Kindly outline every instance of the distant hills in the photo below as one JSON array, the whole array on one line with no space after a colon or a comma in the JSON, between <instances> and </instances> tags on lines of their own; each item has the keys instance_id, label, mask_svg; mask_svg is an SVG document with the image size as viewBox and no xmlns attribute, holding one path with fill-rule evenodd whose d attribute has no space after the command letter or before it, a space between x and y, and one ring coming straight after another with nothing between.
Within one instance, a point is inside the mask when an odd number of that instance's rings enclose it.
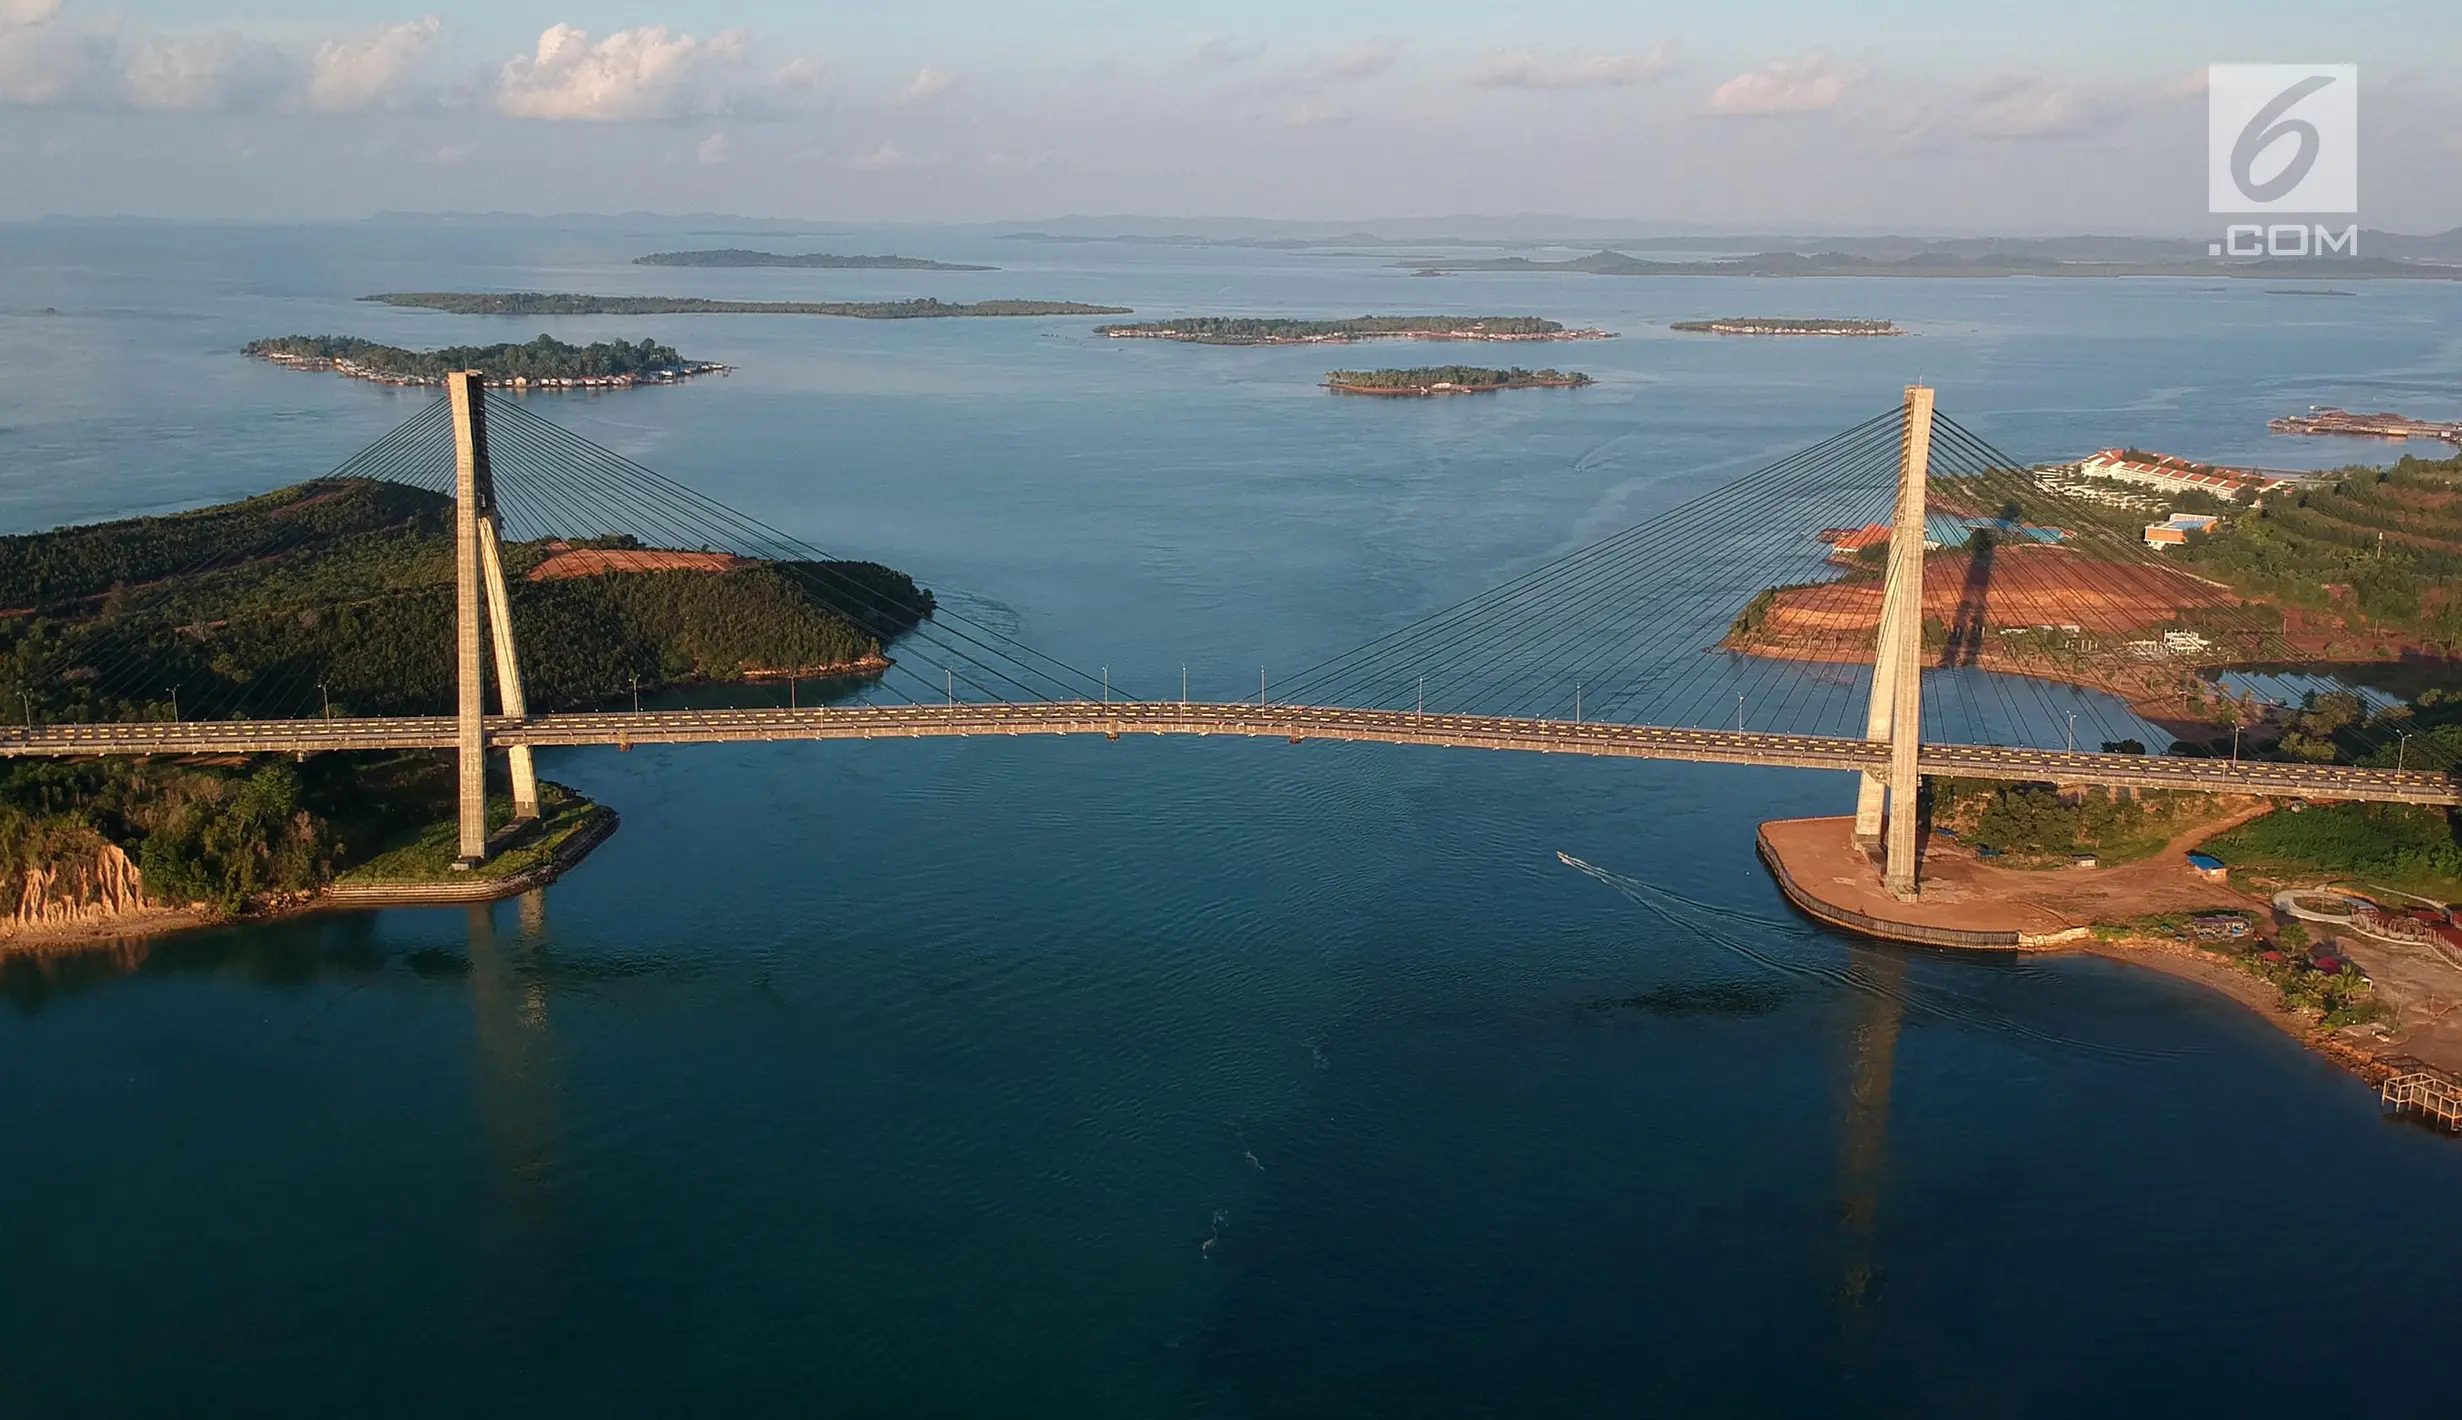
<instances>
[{"instance_id":1,"label":"distant hills","mask_svg":"<svg viewBox=\"0 0 2462 1420\"><path fill-rule=\"evenodd\" d=\"M942 262L934 260L893 255L785 254L738 248L658 252L635 258L634 264L671 267L926 270L935 271L993 271L996 267Z\"/></svg>"},{"instance_id":2,"label":"distant hills","mask_svg":"<svg viewBox=\"0 0 2462 1420\"><path fill-rule=\"evenodd\" d=\"M2064 256L2004 244L1974 245L1971 253L1946 244L1901 255L1856 254L1832 249L1817 252L1763 251L1740 256L1682 260L1651 260L1608 248L1565 260L1540 260L1517 256L1456 260L1419 258L1394 264L1432 273L1479 271L1569 272L1613 276L1721 276L1770 277L1823 276L1976 277L2260 276L2278 279L2462 279L2462 266L2376 256L2315 258L2217 259L2200 248L2172 257Z\"/></svg>"}]
</instances>

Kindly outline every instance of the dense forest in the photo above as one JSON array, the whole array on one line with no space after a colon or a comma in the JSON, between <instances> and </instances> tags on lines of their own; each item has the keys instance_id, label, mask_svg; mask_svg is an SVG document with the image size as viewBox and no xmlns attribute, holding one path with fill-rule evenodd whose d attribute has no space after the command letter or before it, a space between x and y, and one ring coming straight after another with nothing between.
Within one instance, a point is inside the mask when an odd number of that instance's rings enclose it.
<instances>
[{"instance_id":1,"label":"dense forest","mask_svg":"<svg viewBox=\"0 0 2462 1420\"><path fill-rule=\"evenodd\" d=\"M494 380L553 380L615 377L661 379L674 378L715 368L706 362L689 361L672 348L646 339L638 342L608 341L578 347L541 334L529 343L447 347L430 351L416 351L351 337L297 335L253 341L242 352L253 357L416 383L440 383L449 372L478 369Z\"/></svg>"},{"instance_id":2,"label":"dense forest","mask_svg":"<svg viewBox=\"0 0 2462 1420\"><path fill-rule=\"evenodd\" d=\"M169 716L175 707L198 716L319 714L442 713L451 698L451 502L437 493L366 479L323 479L228 506L0 539L0 712L50 722ZM883 645L931 614L933 598L902 573L867 562L741 562L724 570L616 571L587 576L529 577L558 548L534 542L506 546L512 608L530 706L545 711L605 702L633 687L879 664ZM618 535L587 540L595 546L639 546Z\"/></svg>"},{"instance_id":3,"label":"dense forest","mask_svg":"<svg viewBox=\"0 0 2462 1420\"><path fill-rule=\"evenodd\" d=\"M1324 382L1333 388L1420 393L1443 389L1481 391L1543 387L1578 387L1594 382L1582 372L1565 372L1550 368L1533 370L1517 366L1503 369L1451 365L1445 366L1371 370L1336 370L1328 373Z\"/></svg>"},{"instance_id":4,"label":"dense forest","mask_svg":"<svg viewBox=\"0 0 2462 1420\"><path fill-rule=\"evenodd\" d=\"M985 317L1027 317L1129 314L1132 308L1059 301L1010 300L952 303L930 298L869 302L733 301L678 297L620 296L531 292L487 293L411 292L373 295L361 299L397 307L429 309L458 314L527 316L713 314L788 314L886 320Z\"/></svg>"},{"instance_id":5,"label":"dense forest","mask_svg":"<svg viewBox=\"0 0 2462 1420\"><path fill-rule=\"evenodd\" d=\"M1364 316L1355 318L1320 320L1250 317L1189 317L1175 320L1099 327L1096 333L1117 338L1159 338L1198 343L1241 344L1331 342L1381 338L1462 338L1517 339L1574 338L1594 333L1569 331L1559 322L1532 316Z\"/></svg>"},{"instance_id":6,"label":"dense forest","mask_svg":"<svg viewBox=\"0 0 2462 1420\"><path fill-rule=\"evenodd\" d=\"M651 266L723 268L868 269L951 271L991 271L999 268L892 255L784 254L735 248L660 252L635 258L635 264Z\"/></svg>"}]
</instances>

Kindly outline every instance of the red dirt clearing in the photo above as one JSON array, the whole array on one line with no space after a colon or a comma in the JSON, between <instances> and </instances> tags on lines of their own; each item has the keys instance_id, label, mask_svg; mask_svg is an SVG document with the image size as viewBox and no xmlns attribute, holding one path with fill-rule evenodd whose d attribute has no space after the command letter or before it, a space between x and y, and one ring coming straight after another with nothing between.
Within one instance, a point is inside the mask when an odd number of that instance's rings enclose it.
<instances>
[{"instance_id":1,"label":"red dirt clearing","mask_svg":"<svg viewBox=\"0 0 2462 1420\"><path fill-rule=\"evenodd\" d=\"M640 549L606 549L569 548L553 553L528 573L527 579L536 582L551 581L615 573L642 573L674 571L726 572L749 564L748 560L727 553Z\"/></svg>"},{"instance_id":2,"label":"red dirt clearing","mask_svg":"<svg viewBox=\"0 0 2462 1420\"><path fill-rule=\"evenodd\" d=\"M1974 557L1961 553L1936 555L1925 560L1924 616L1948 625L1977 619L1989 627L2074 626L2099 633L2137 633L2178 619L2185 610L2239 606L2242 600L2227 589L2161 566L2100 563L2055 549L2002 549L1979 580L1974 580ZM1878 632L1883 584L1876 579L1793 589L1780 593L1753 641L1779 644L1847 637L1867 641Z\"/></svg>"}]
</instances>

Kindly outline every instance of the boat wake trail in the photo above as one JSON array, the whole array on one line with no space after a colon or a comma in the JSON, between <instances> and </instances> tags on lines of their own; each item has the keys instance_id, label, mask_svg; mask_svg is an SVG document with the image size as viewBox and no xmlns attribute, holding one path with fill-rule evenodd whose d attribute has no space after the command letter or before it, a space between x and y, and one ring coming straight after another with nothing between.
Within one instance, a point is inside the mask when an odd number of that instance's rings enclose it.
<instances>
[{"instance_id":1,"label":"boat wake trail","mask_svg":"<svg viewBox=\"0 0 2462 1420\"><path fill-rule=\"evenodd\" d=\"M1720 928L1720 921L1744 922L1777 931L1795 940L1809 942L1817 936L1797 922L1776 920L1714 907L1596 865L1560 851L1556 855L1561 862L1613 890L1678 930L1703 938L1768 971L1801 980L1821 983L1888 1001L1912 1013L1987 1032L2011 1036L2060 1051L2121 1060L2149 1061L2176 1057L2183 1052L2118 1046L2043 1031L1976 1005L1958 992L1885 984L1852 966L1793 959L1761 949Z\"/></svg>"}]
</instances>

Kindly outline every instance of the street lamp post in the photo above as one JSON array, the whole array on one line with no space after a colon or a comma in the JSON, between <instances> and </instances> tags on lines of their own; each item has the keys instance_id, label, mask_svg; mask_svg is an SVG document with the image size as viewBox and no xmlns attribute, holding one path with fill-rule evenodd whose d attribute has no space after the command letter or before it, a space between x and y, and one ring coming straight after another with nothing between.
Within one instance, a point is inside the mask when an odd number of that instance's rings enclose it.
<instances>
[{"instance_id":1,"label":"street lamp post","mask_svg":"<svg viewBox=\"0 0 2462 1420\"><path fill-rule=\"evenodd\" d=\"M166 689L171 699L171 704L173 712L173 724L180 724L180 714L176 687L167 687Z\"/></svg>"},{"instance_id":2,"label":"street lamp post","mask_svg":"<svg viewBox=\"0 0 2462 1420\"><path fill-rule=\"evenodd\" d=\"M2067 712L2067 748L2069 752L2075 753L2075 742L2076 712Z\"/></svg>"},{"instance_id":3,"label":"street lamp post","mask_svg":"<svg viewBox=\"0 0 2462 1420\"><path fill-rule=\"evenodd\" d=\"M1740 735L1745 732L1745 696L1742 692L1737 694L1737 731Z\"/></svg>"},{"instance_id":4,"label":"street lamp post","mask_svg":"<svg viewBox=\"0 0 2462 1420\"><path fill-rule=\"evenodd\" d=\"M2407 741L2410 736L2410 732L2398 732L2397 771L2403 771L2407 747Z\"/></svg>"},{"instance_id":5,"label":"street lamp post","mask_svg":"<svg viewBox=\"0 0 2462 1420\"><path fill-rule=\"evenodd\" d=\"M328 720L332 718L329 690L326 683L319 681L318 686L322 700L321 718Z\"/></svg>"}]
</instances>

